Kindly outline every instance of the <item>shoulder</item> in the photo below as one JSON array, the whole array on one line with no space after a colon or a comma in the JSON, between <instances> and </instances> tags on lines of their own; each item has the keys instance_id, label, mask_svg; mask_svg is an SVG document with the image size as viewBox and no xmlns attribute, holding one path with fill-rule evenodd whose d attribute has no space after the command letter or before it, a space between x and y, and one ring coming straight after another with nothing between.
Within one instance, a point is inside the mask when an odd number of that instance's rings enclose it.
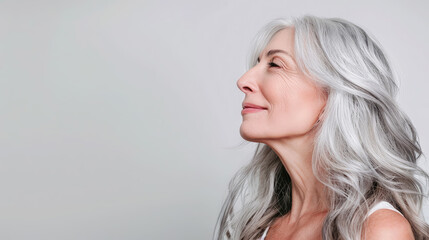
<instances>
[{"instance_id":1,"label":"shoulder","mask_svg":"<svg viewBox=\"0 0 429 240\"><path fill-rule=\"evenodd\" d=\"M385 209L381 209L376 211L368 217L365 223L364 231L366 236L362 239L369 240L385 240L394 240L398 239L405 240L410 240L414 239L413 232L411 226L405 217L397 212L391 210Z\"/></svg>"}]
</instances>

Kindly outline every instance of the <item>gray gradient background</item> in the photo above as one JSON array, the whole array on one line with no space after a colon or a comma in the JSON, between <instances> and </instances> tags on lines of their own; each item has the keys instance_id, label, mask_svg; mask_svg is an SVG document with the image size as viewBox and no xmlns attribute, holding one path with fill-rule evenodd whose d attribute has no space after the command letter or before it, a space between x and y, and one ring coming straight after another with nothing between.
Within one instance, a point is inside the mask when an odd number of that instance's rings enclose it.
<instances>
[{"instance_id":1,"label":"gray gradient background","mask_svg":"<svg viewBox=\"0 0 429 240\"><path fill-rule=\"evenodd\" d=\"M0 1L0 239L210 239L230 179L239 167L250 161L255 144L240 146L242 140L239 134L241 103L244 95L236 88L236 81L245 71L245 61L251 39L265 23L277 17L296 16L307 13L327 17L343 17L360 25L376 36L385 48L401 78L399 102L418 130L424 152L429 151L428 58L429 54L428 1L264 1L133 1L129 0L83 1ZM427 202L423 211L429 216ZM429 163L421 164L428 170Z\"/></svg>"}]
</instances>

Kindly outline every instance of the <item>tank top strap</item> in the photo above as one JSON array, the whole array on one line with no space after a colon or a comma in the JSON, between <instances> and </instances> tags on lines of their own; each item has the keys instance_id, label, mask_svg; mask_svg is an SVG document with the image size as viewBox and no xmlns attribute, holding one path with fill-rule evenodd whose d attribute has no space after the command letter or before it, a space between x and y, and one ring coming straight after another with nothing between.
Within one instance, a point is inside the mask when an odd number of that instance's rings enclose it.
<instances>
[{"instance_id":1,"label":"tank top strap","mask_svg":"<svg viewBox=\"0 0 429 240\"><path fill-rule=\"evenodd\" d=\"M262 236L259 240L264 240L267 234L268 230L270 226L268 226L265 230Z\"/></svg>"},{"instance_id":2,"label":"tank top strap","mask_svg":"<svg viewBox=\"0 0 429 240\"><path fill-rule=\"evenodd\" d=\"M378 210L383 209L388 209L396 212L402 215L403 217L403 214L395 208L389 203L385 201L380 201L380 202L374 205L370 210L367 215L368 218L372 213L373 213Z\"/></svg>"}]
</instances>

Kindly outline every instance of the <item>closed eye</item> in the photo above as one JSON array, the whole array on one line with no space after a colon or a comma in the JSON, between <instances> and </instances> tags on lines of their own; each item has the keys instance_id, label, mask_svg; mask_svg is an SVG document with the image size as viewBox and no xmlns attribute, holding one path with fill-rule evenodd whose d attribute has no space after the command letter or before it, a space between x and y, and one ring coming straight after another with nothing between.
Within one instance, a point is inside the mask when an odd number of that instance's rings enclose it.
<instances>
[{"instance_id":1,"label":"closed eye","mask_svg":"<svg viewBox=\"0 0 429 240\"><path fill-rule=\"evenodd\" d=\"M278 65L273 62L270 62L268 63L269 67L280 67Z\"/></svg>"}]
</instances>

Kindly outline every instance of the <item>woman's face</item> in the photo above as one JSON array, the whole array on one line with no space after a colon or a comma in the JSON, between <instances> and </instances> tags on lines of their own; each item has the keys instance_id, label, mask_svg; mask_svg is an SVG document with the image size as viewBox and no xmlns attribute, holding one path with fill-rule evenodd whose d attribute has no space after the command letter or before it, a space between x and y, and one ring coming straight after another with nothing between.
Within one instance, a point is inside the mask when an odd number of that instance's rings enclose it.
<instances>
[{"instance_id":1,"label":"woman's face","mask_svg":"<svg viewBox=\"0 0 429 240\"><path fill-rule=\"evenodd\" d=\"M326 98L322 90L300 71L294 59L294 28L285 28L275 34L269 43L259 56L258 63L241 77L237 82L237 86L246 95L243 102L242 121L240 129L240 133L243 138L249 141L260 142L266 142L272 140L302 136L309 132L316 122L326 102ZM259 106L254 108L253 104Z\"/></svg>"}]
</instances>

